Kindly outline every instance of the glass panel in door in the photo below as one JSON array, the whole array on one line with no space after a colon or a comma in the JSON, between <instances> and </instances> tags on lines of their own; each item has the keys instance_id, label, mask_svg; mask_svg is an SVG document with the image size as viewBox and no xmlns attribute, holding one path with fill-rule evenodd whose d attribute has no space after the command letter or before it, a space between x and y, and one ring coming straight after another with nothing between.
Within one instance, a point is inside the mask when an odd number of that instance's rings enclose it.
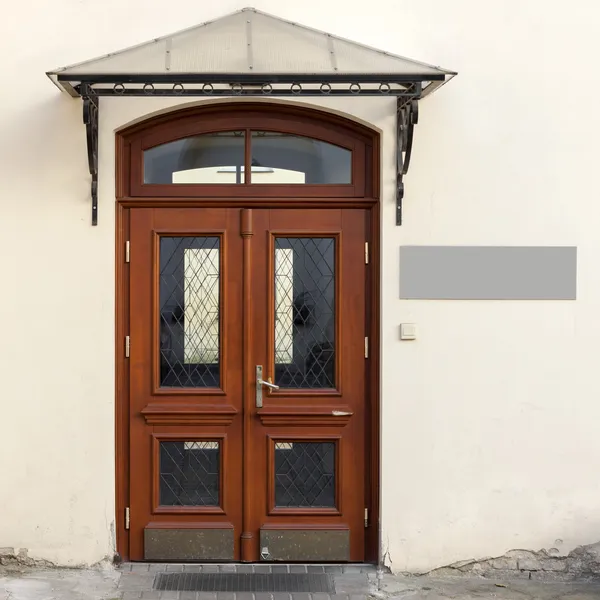
<instances>
[{"instance_id":1,"label":"glass panel in door","mask_svg":"<svg viewBox=\"0 0 600 600\"><path fill-rule=\"evenodd\" d=\"M216 237L162 237L160 241L160 288L159 292L160 314L160 384L162 388L218 387L220 381L220 239Z\"/></svg>"},{"instance_id":2,"label":"glass panel in door","mask_svg":"<svg viewBox=\"0 0 600 600\"><path fill-rule=\"evenodd\" d=\"M276 237L274 250L275 310L275 380L280 388L303 389L336 388L335 366L336 360L336 308L335 237Z\"/></svg>"}]
</instances>

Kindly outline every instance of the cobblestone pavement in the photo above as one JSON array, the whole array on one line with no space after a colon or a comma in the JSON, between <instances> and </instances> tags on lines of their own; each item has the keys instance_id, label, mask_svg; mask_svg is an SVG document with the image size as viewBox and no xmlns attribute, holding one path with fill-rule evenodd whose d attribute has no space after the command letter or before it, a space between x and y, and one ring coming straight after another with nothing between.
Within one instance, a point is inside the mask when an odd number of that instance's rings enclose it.
<instances>
[{"instance_id":1,"label":"cobblestone pavement","mask_svg":"<svg viewBox=\"0 0 600 600\"><path fill-rule=\"evenodd\" d=\"M218 572L248 572L269 573L270 567L266 565L188 565L126 564L117 569L97 570L56 569L52 570L25 569L16 571L0 570L0 600L127 600L132 599L181 600L428 600L474 600L482 598L497 600L600 600L600 583L588 582L553 583L526 579L497 581L477 578L441 578L396 576L385 574L378 580L375 568L353 565L342 567L327 567L294 565L288 566L278 565L276 571L289 568L289 572L329 572L334 576L336 595L299 593L289 594L245 593L159 592L152 589L155 575L159 572Z\"/></svg>"}]
</instances>

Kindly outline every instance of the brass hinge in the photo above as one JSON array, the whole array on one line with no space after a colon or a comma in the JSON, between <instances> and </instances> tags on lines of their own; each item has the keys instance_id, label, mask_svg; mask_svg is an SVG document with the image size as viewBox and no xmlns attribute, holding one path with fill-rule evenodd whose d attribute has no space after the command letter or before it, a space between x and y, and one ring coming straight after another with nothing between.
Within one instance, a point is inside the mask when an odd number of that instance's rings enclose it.
<instances>
[{"instance_id":1,"label":"brass hinge","mask_svg":"<svg viewBox=\"0 0 600 600\"><path fill-rule=\"evenodd\" d=\"M126 241L125 244L125 263L129 263L130 261L130 241Z\"/></svg>"},{"instance_id":2,"label":"brass hinge","mask_svg":"<svg viewBox=\"0 0 600 600\"><path fill-rule=\"evenodd\" d=\"M127 507L125 509L125 529L128 530L129 530L130 526L130 509L131 508Z\"/></svg>"},{"instance_id":3,"label":"brass hinge","mask_svg":"<svg viewBox=\"0 0 600 600\"><path fill-rule=\"evenodd\" d=\"M365 508L364 511L364 524L365 528L367 528L369 523L368 518L368 512L369 514L368 508Z\"/></svg>"},{"instance_id":4,"label":"brass hinge","mask_svg":"<svg viewBox=\"0 0 600 600\"><path fill-rule=\"evenodd\" d=\"M367 358L369 357L369 338L367 337L365 337L364 342L364 357Z\"/></svg>"},{"instance_id":5,"label":"brass hinge","mask_svg":"<svg viewBox=\"0 0 600 600\"><path fill-rule=\"evenodd\" d=\"M126 336L125 337L125 357L128 358L129 358L130 354L130 336L128 335Z\"/></svg>"},{"instance_id":6,"label":"brass hinge","mask_svg":"<svg viewBox=\"0 0 600 600\"><path fill-rule=\"evenodd\" d=\"M365 242L365 264L369 264L369 243L367 242Z\"/></svg>"}]
</instances>

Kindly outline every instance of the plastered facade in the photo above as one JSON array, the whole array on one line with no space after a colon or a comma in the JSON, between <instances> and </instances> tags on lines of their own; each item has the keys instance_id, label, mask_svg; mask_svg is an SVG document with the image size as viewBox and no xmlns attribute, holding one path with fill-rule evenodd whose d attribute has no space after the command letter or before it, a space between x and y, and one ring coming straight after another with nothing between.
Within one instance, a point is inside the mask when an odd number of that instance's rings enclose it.
<instances>
[{"instance_id":1,"label":"plastered facade","mask_svg":"<svg viewBox=\"0 0 600 600\"><path fill-rule=\"evenodd\" d=\"M404 226L395 227L395 105L392 99L314 99L309 102L365 122L382 134L382 364L382 555L394 571L424 572L461 560L501 555L512 549L557 548L560 553L600 540L600 486L596 473L600 459L597 354L600 333L598 268L600 207L594 196L600 118L594 103L600 80L594 69L600 6L592 0L581 0L565 11L563 5L535 0L482 3L476 0L374 1L370 5L308 2L299 4L269 0L256 8L410 57L457 70L459 76L422 103L409 176L405 178ZM228 0L212 6L177 0L168 4L132 0L128 3L61 0L49 7L40 1L14 6L0 26L0 41L5 59L0 99L0 253L3 258L0 303L4 344L0 345L2 424L0 439L0 547L26 548L32 557L66 565L93 564L113 554L115 545L114 356L114 131L135 121L176 106L175 99L105 99L100 117L99 226L90 226L89 180L81 102L60 94L43 73L51 68L80 61L213 18L242 7ZM406 301L398 299L399 246L404 245L569 245L578 247L577 301ZM417 340L400 342L399 327L404 321L417 324Z\"/></svg>"}]
</instances>

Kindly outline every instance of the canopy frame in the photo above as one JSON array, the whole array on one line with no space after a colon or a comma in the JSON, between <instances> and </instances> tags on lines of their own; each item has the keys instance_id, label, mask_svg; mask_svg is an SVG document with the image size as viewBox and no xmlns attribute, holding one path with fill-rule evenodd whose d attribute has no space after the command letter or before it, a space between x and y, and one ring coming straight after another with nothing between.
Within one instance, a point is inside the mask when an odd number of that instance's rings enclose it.
<instances>
[{"instance_id":1,"label":"canopy frame","mask_svg":"<svg viewBox=\"0 0 600 600\"><path fill-rule=\"evenodd\" d=\"M92 226L98 224L98 142L100 103L102 97L332 97L396 97L396 133L396 225L402 225L402 206L404 195L404 178L410 166L415 126L418 122L418 103L456 75L456 73L378 50L248 8L210 22L109 55L46 73L56 85L70 96L83 99L83 119L86 129L88 163L91 180ZM211 27L226 24L241 28L238 36L246 36L247 55L243 73L233 59L231 71L216 72L208 68L198 72L179 72L172 69L174 40L191 39L196 49L202 46L202 41ZM253 52L253 24L258 18L280 28L282 35L287 35L290 42L297 42L297 31L308 32L319 41L306 48L311 51L328 49L317 72L311 72L305 67L294 72L269 72L264 67L259 73L255 64L261 60ZM373 65L373 73L339 66L341 59L335 54L335 44L357 50L364 61ZM158 69L157 56L162 60L157 44L164 44L164 61ZM133 56L138 57L132 61L118 62ZM139 68L131 67L138 61Z\"/></svg>"}]
</instances>

